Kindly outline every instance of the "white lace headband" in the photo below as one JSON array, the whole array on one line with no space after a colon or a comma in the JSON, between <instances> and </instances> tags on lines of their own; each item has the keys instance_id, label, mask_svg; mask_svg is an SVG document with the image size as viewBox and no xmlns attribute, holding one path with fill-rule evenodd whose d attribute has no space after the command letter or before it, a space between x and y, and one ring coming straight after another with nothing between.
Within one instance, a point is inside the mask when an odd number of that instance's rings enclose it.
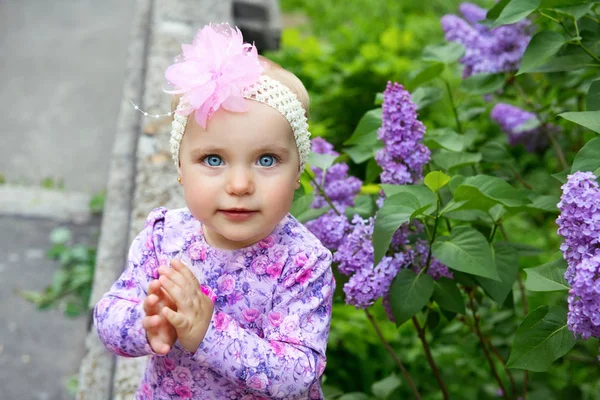
<instances>
[{"instance_id":1,"label":"white lace headband","mask_svg":"<svg viewBox=\"0 0 600 400\"><path fill-rule=\"evenodd\" d=\"M292 128L299 156L300 164L300 171L304 170L311 149L310 142L310 134L304 108L296 96L289 88L278 81L265 75L261 75L256 83L244 89L242 95L246 99L257 101L268 105L282 114L287 120ZM172 125L170 143L170 149L175 165L179 166L179 153L181 141L183 137L189 115L185 115L185 110L190 110L190 105L182 100L175 111Z\"/></svg>"}]
</instances>

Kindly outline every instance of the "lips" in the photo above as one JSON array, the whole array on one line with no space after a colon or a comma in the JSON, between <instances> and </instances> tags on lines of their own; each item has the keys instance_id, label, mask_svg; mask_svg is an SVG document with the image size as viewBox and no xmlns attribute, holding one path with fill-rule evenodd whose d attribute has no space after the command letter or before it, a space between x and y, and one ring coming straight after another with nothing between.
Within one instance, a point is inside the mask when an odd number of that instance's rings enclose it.
<instances>
[{"instance_id":1,"label":"lips","mask_svg":"<svg viewBox=\"0 0 600 400\"><path fill-rule=\"evenodd\" d=\"M228 209L223 209L218 211L228 219L234 221L243 221L249 219L257 213L257 211L243 208L232 208Z\"/></svg>"}]
</instances>

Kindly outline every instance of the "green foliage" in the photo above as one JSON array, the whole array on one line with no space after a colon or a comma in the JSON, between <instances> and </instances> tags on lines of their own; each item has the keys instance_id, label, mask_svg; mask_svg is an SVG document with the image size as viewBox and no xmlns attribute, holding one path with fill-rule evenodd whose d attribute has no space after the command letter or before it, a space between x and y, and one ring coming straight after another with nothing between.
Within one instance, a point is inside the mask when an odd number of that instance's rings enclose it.
<instances>
[{"instance_id":1,"label":"green foliage","mask_svg":"<svg viewBox=\"0 0 600 400\"><path fill-rule=\"evenodd\" d=\"M106 198L106 193L104 190L93 195L91 199L90 200L89 207L92 214L101 214L104 209L105 202Z\"/></svg>"},{"instance_id":2,"label":"green foliage","mask_svg":"<svg viewBox=\"0 0 600 400\"><path fill-rule=\"evenodd\" d=\"M306 85L312 97L311 129L318 136L324 136L342 152L335 162L349 162L351 172L365 183L359 202L345 212L349 218L355 211L365 218L374 216L373 250L375 264L393 253L390 247L395 230L409 222L422 224L425 232L418 237L430 246L431 254L421 267L409 264L396 275L385 301L398 325L396 330L378 302L369 309L389 346L383 345L362 311L335 304L328 355L327 398L350 399L411 398L414 393L386 350L390 348L409 370L423 399L441 399L440 382L444 381L450 398L471 399L495 399L501 385L506 389L505 398L600 399L600 373L595 368L598 340L578 341L566 326L566 298L569 287L564 278L566 263L557 254L561 241L556 232L557 204L567 175L576 171L591 171L600 176L600 112L600 3L582 0L505 0L481 3L489 8L485 25L500 26L530 18L532 37L517 72L474 75L462 80L460 60L466 50L460 45L444 42L438 20L445 13L458 13L458 2L393 2L290 0L282 2L283 10L304 11L311 25L285 30L282 50L271 57L294 71ZM374 156L383 145L376 136L381 124L381 93L389 80L398 82L408 89L427 130L424 141L431 151L431 160L424 170L424 180L413 185L379 184ZM504 133L490 117L490 110L499 102L513 104L536 115L517 129L523 132L536 129L546 133L539 140L549 143L534 152L509 144ZM455 279L432 279L426 272L433 258L449 267ZM382 208L374 207L374 200L381 189L386 195ZM439 371L439 380L432 376L433 366ZM408 246L414 246L416 237L410 237Z\"/></svg>"},{"instance_id":3,"label":"green foliage","mask_svg":"<svg viewBox=\"0 0 600 400\"><path fill-rule=\"evenodd\" d=\"M56 228L51 232L50 239L52 245L47 254L50 259L59 261L59 267L54 274L51 283L41 292L23 290L17 291L20 296L33 303L41 310L57 307L63 310L65 315L73 317L87 311L91 292L94 271L96 252L95 248L79 244L72 244L72 232L66 228Z\"/></svg>"}]
</instances>

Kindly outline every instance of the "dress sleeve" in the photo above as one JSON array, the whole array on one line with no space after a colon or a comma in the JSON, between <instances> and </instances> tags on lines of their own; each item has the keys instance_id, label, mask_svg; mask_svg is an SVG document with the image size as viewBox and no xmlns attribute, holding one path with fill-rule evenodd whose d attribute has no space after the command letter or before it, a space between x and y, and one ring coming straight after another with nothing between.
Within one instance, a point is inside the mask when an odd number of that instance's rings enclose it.
<instances>
[{"instance_id":1,"label":"dress sleeve","mask_svg":"<svg viewBox=\"0 0 600 400\"><path fill-rule=\"evenodd\" d=\"M146 221L145 227L136 237L132 243L128 256L127 267L119 278L95 306L93 315L96 328L100 339L108 350L117 355L128 357L136 357L155 354L148 343L145 330L142 326L142 320L145 315L143 308L143 301L147 295L147 289L150 282L158 277L159 260L157 255L164 229L164 217L167 210L163 208L157 208L151 212Z\"/></svg>"},{"instance_id":2,"label":"dress sleeve","mask_svg":"<svg viewBox=\"0 0 600 400\"><path fill-rule=\"evenodd\" d=\"M294 259L291 267L280 280L273 297L273 307L261 320L262 335L246 329L225 312L215 312L203 341L193 357L199 363L215 371L241 387L245 387L248 393L275 399L321 398L319 380L326 366L326 348L330 325L332 301L335 283L331 269L331 252L323 248L320 253Z\"/></svg>"}]
</instances>

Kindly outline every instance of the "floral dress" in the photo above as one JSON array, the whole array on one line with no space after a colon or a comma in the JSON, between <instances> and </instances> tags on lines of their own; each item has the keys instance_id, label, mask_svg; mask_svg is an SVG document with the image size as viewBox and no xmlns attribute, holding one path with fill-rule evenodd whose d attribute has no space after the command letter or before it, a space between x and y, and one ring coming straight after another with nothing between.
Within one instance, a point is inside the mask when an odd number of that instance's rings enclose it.
<instances>
[{"instance_id":1,"label":"floral dress","mask_svg":"<svg viewBox=\"0 0 600 400\"><path fill-rule=\"evenodd\" d=\"M139 400L162 399L324 399L319 383L326 364L325 354L330 324L332 300L335 284L331 268L331 253L300 223L288 214L270 235L252 246L236 250L225 250L210 247L204 239L200 222L194 219L187 209L168 210L158 207L148 215L145 227L132 243L126 270L97 304L94 310L94 321L100 338L108 350L118 355L128 357L151 356L135 398ZM188 352L177 341L167 355L161 356L152 351L141 323L145 314L142 306L150 282L158 277L158 265L169 265L170 258L179 258L187 265L214 300L214 311L206 336L195 353Z\"/></svg>"}]
</instances>

